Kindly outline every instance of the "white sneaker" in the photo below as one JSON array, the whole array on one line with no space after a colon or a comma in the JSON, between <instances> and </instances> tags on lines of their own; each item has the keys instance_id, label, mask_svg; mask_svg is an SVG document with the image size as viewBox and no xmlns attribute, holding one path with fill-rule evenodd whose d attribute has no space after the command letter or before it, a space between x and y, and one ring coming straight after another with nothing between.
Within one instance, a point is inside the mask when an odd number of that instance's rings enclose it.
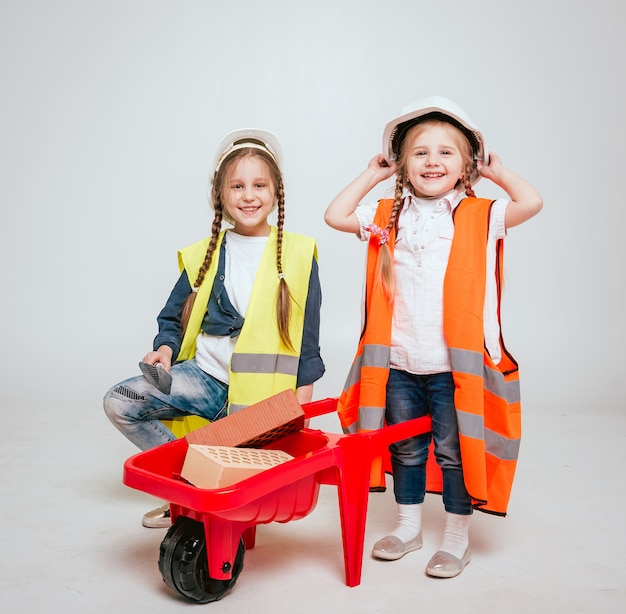
<instances>
[{"instance_id":1,"label":"white sneaker","mask_svg":"<svg viewBox=\"0 0 626 614\"><path fill-rule=\"evenodd\" d=\"M167 528L171 526L170 504L168 502L162 506L146 513L142 519L142 526L149 528Z\"/></svg>"}]
</instances>

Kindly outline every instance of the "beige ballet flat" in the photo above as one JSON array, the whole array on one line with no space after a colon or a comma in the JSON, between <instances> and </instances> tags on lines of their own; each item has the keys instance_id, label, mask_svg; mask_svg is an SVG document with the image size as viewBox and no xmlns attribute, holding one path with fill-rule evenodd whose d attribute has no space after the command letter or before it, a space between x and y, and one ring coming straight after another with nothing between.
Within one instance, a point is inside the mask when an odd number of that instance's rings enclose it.
<instances>
[{"instance_id":1,"label":"beige ballet flat","mask_svg":"<svg viewBox=\"0 0 626 614\"><path fill-rule=\"evenodd\" d=\"M398 537L391 535L385 537L375 543L371 554L376 558L386 560L397 560L401 558L406 554L422 547L422 536L420 532L414 539L407 543L402 542Z\"/></svg>"},{"instance_id":2,"label":"beige ballet flat","mask_svg":"<svg viewBox=\"0 0 626 614\"><path fill-rule=\"evenodd\" d=\"M430 560L426 568L426 573L432 577L449 578L454 577L460 574L471 559L471 554L468 546L461 560L446 551L437 551Z\"/></svg>"}]
</instances>

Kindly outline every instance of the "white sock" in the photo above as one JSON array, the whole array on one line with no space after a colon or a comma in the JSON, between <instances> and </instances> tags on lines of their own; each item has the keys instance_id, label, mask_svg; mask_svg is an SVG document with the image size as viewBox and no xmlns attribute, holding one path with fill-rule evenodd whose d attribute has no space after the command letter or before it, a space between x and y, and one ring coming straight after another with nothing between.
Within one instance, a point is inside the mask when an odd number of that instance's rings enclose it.
<instances>
[{"instance_id":1,"label":"white sock","mask_svg":"<svg viewBox=\"0 0 626 614\"><path fill-rule=\"evenodd\" d=\"M471 515L464 515L454 514L446 512L446 520L442 542L439 550L447 552L461 560L469 544L469 526Z\"/></svg>"},{"instance_id":2,"label":"white sock","mask_svg":"<svg viewBox=\"0 0 626 614\"><path fill-rule=\"evenodd\" d=\"M396 528L390 533L398 538L405 544L416 538L421 531L422 513L422 504L398 504L398 522Z\"/></svg>"}]
</instances>

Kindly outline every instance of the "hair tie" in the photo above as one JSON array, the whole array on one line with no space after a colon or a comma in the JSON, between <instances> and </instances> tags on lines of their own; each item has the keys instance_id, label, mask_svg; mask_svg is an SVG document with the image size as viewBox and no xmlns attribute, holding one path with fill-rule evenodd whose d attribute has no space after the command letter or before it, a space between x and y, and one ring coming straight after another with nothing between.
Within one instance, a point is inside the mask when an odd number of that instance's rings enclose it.
<instances>
[{"instance_id":1,"label":"hair tie","mask_svg":"<svg viewBox=\"0 0 626 614\"><path fill-rule=\"evenodd\" d=\"M199 289L198 287L192 287L192 291L193 293L197 293Z\"/></svg>"},{"instance_id":2,"label":"hair tie","mask_svg":"<svg viewBox=\"0 0 626 614\"><path fill-rule=\"evenodd\" d=\"M380 246L387 244L389 240L389 230L385 229L382 229L378 226L374 224L370 224L365 226L364 225L364 230L370 232L374 237L378 238L379 247Z\"/></svg>"},{"instance_id":3,"label":"hair tie","mask_svg":"<svg viewBox=\"0 0 626 614\"><path fill-rule=\"evenodd\" d=\"M282 273L278 273L278 278L280 279L284 279L284 274L281 272Z\"/></svg>"}]
</instances>

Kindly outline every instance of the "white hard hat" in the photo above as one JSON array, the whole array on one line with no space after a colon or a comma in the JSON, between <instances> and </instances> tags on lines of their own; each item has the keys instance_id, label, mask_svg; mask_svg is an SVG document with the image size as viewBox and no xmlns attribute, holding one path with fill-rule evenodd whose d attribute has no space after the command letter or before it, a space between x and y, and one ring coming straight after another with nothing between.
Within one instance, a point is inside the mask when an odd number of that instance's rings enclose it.
<instances>
[{"instance_id":1,"label":"white hard hat","mask_svg":"<svg viewBox=\"0 0 626 614\"><path fill-rule=\"evenodd\" d=\"M447 121L458 128L468 137L474 153L474 160L488 164L489 159L483 136L464 110L458 105L449 99L439 96L431 96L416 101L405 106L397 117L389 122L384 129L383 138L383 154L388 162L392 162L396 160L399 153L399 147L408 129L420 121L430 118L438 118ZM481 177L475 170L470 179L472 186Z\"/></svg>"},{"instance_id":2,"label":"white hard hat","mask_svg":"<svg viewBox=\"0 0 626 614\"><path fill-rule=\"evenodd\" d=\"M257 129L241 129L228 133L222 140L217 150L213 167L215 173L223 160L232 151L246 147L255 147L267 151L273 158L282 172L283 159L280 143L275 135L268 131Z\"/></svg>"}]
</instances>

